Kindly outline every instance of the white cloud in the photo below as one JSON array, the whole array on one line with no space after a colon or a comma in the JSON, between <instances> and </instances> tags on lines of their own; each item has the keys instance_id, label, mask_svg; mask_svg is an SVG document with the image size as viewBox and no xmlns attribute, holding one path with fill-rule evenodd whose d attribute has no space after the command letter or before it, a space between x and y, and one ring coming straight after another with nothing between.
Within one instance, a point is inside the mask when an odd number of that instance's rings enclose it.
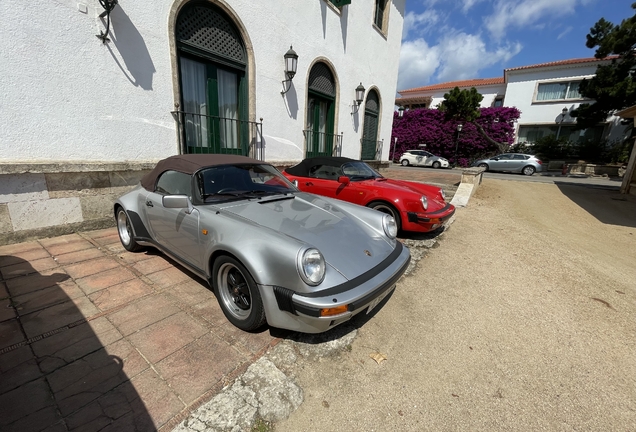
<instances>
[{"instance_id":1,"label":"white cloud","mask_svg":"<svg viewBox=\"0 0 636 432\"><path fill-rule=\"evenodd\" d=\"M518 29L537 24L544 24L544 21L549 21L554 18L575 13L575 7L580 0L519 0L515 1L505 0L497 0L493 8L496 12L492 15L484 19L486 27L495 39L502 39L507 29L513 27Z\"/></svg>"},{"instance_id":2,"label":"white cloud","mask_svg":"<svg viewBox=\"0 0 636 432\"><path fill-rule=\"evenodd\" d=\"M467 13L472 7L481 2L485 0L462 0L463 5L462 7L462 11L465 13Z\"/></svg>"},{"instance_id":3,"label":"white cloud","mask_svg":"<svg viewBox=\"0 0 636 432\"><path fill-rule=\"evenodd\" d=\"M434 77L436 82L441 82L477 78L480 70L508 60L519 53L522 48L521 43L513 43L500 46L493 50L489 50L479 35L470 35L459 31L440 40L438 45L430 46L422 39L404 42L401 49L398 83L398 91L427 85Z\"/></svg>"},{"instance_id":4,"label":"white cloud","mask_svg":"<svg viewBox=\"0 0 636 432\"><path fill-rule=\"evenodd\" d=\"M430 47L422 38L410 41L406 41L402 43L400 55L400 62L398 80L398 90L403 90L428 84L431 77L440 64L438 47Z\"/></svg>"},{"instance_id":5,"label":"white cloud","mask_svg":"<svg viewBox=\"0 0 636 432\"><path fill-rule=\"evenodd\" d=\"M520 43L509 44L498 47L493 51L489 51L479 35L471 35L464 33L458 33L443 39L440 43L443 61L437 75L438 80L445 81L468 79L474 78L478 76L478 71L498 63L505 62L520 52L522 47Z\"/></svg>"},{"instance_id":6,"label":"white cloud","mask_svg":"<svg viewBox=\"0 0 636 432\"><path fill-rule=\"evenodd\" d=\"M435 29L436 24L440 21L440 17L438 13L431 9L432 10L427 10L419 14L412 12L408 12L405 17L404 20L402 40L406 40L410 32L416 32L420 35L426 33Z\"/></svg>"},{"instance_id":7,"label":"white cloud","mask_svg":"<svg viewBox=\"0 0 636 432\"><path fill-rule=\"evenodd\" d=\"M572 26L569 26L557 36L557 40L559 40L574 29L573 28Z\"/></svg>"}]
</instances>

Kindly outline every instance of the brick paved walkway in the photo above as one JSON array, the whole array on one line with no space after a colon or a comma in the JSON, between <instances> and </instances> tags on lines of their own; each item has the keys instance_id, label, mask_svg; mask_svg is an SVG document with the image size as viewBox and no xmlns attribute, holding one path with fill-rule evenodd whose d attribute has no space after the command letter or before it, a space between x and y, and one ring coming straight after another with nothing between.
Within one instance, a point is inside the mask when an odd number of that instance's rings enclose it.
<instances>
[{"instance_id":1,"label":"brick paved walkway","mask_svg":"<svg viewBox=\"0 0 636 432\"><path fill-rule=\"evenodd\" d=\"M268 331L252 334L237 329L227 321L207 285L162 255L151 250L141 253L128 253L121 247L116 230L108 229L0 247L0 431L60 430L141 430L170 429L191 409L206 401L256 359L276 340Z\"/></svg>"}]
</instances>

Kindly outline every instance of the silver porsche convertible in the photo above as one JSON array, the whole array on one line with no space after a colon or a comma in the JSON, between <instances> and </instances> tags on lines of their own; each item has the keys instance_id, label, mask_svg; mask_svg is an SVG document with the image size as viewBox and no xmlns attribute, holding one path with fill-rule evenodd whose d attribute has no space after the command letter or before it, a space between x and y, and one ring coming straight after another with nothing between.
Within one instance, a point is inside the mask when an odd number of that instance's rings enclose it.
<instances>
[{"instance_id":1,"label":"silver porsche convertible","mask_svg":"<svg viewBox=\"0 0 636 432\"><path fill-rule=\"evenodd\" d=\"M239 328L249 331L265 325L308 333L324 332L348 320L358 313L371 311L394 289L396 282L406 269L410 260L409 250L396 240L397 228L395 220L389 215L342 201L301 192L272 166L261 161L241 156L196 154L172 156L159 162L155 168L142 178L139 185L116 201L114 210L119 236L124 247L133 253L147 246L155 247L207 281L212 288L227 319Z\"/></svg>"}]
</instances>

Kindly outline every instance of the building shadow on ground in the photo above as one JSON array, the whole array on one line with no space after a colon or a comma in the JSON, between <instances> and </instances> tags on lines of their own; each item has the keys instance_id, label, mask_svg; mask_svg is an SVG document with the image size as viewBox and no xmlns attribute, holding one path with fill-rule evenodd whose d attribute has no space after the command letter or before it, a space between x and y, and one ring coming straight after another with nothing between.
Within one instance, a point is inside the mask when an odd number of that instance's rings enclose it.
<instances>
[{"instance_id":1,"label":"building shadow on ground","mask_svg":"<svg viewBox=\"0 0 636 432\"><path fill-rule=\"evenodd\" d=\"M88 322L85 312L93 307L74 282L64 273L42 274L34 270L28 262L16 256L0 255L0 268L2 272L0 279L0 428L3 432L16 431L151 431L156 429L146 407L123 368L139 371L148 366L136 351L106 319L98 314Z\"/></svg>"},{"instance_id":2,"label":"building shadow on ground","mask_svg":"<svg viewBox=\"0 0 636 432\"><path fill-rule=\"evenodd\" d=\"M621 194L617 188L591 185L583 185L571 183L559 182L555 182L560 191L567 197L599 221L606 224L636 228L636 196Z\"/></svg>"}]
</instances>

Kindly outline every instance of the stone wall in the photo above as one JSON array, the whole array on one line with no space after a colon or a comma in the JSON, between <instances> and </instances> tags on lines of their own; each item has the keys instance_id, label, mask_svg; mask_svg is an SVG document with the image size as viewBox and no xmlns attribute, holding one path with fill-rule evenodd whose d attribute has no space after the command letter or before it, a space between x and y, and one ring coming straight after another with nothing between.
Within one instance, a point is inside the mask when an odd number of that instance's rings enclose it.
<instances>
[{"instance_id":1,"label":"stone wall","mask_svg":"<svg viewBox=\"0 0 636 432\"><path fill-rule=\"evenodd\" d=\"M42 238L52 237L79 231L105 228L115 225L113 210L114 201L137 184L142 176L154 167L157 162L127 163L59 163L27 164L0 164L0 245L16 243ZM368 163L380 171L388 166L388 162L373 161ZM295 164L295 162L282 162L275 165L280 171Z\"/></svg>"},{"instance_id":2,"label":"stone wall","mask_svg":"<svg viewBox=\"0 0 636 432\"><path fill-rule=\"evenodd\" d=\"M8 244L71 233L77 231L114 226L113 205L115 199L136 185L142 176L153 167L155 163L110 163L106 164L60 163L47 163L45 164L14 164L0 165L0 244Z\"/></svg>"}]
</instances>

